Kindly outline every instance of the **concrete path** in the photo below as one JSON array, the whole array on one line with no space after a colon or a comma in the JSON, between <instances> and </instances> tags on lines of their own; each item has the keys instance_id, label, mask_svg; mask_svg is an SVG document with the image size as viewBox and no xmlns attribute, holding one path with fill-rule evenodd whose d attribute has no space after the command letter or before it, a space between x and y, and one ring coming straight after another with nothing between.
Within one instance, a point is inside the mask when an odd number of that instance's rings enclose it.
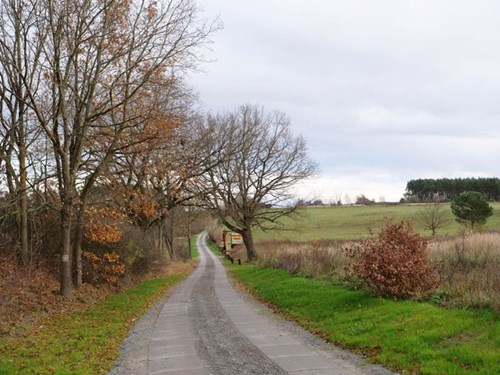
<instances>
[{"instance_id":1,"label":"concrete path","mask_svg":"<svg viewBox=\"0 0 500 375\"><path fill-rule=\"evenodd\" d=\"M195 272L179 286L165 304L154 327L148 351L148 374L182 375L215 374L268 374L327 375L372 374L377 373L367 367L360 367L348 360L326 356L304 344L299 338L282 329L273 321L268 319L256 305L247 303L229 284L225 270L220 261L205 245L206 234L198 237L198 247L200 251L200 263Z\"/></svg>"}]
</instances>

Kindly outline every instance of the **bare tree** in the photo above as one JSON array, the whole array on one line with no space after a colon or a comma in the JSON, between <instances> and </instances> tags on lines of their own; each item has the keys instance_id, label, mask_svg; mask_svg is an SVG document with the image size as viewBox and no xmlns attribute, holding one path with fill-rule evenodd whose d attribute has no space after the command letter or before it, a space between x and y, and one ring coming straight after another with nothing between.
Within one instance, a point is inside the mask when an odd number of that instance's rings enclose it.
<instances>
[{"instance_id":1,"label":"bare tree","mask_svg":"<svg viewBox=\"0 0 500 375\"><path fill-rule=\"evenodd\" d=\"M442 202L433 202L435 203L426 204L421 208L419 210L417 214L420 221L425 228L431 230L433 237L436 233L436 230L443 227L447 226L451 221L449 215L446 205Z\"/></svg>"},{"instance_id":2,"label":"bare tree","mask_svg":"<svg viewBox=\"0 0 500 375\"><path fill-rule=\"evenodd\" d=\"M267 113L261 107L245 105L230 113L218 116L209 116L208 121L216 131L214 142L226 142L218 155L219 163L213 163L214 167L208 169L203 183L211 189L205 197L205 205L214 211L224 225L243 236L249 262L255 257L252 228L257 227L263 230L276 229L280 224L280 218L290 214L297 209L291 203L293 198L291 189L296 183L313 175L317 171L316 164L308 158L305 141L302 137L294 137L290 130L290 121L284 113L278 112Z\"/></svg>"},{"instance_id":3,"label":"bare tree","mask_svg":"<svg viewBox=\"0 0 500 375\"><path fill-rule=\"evenodd\" d=\"M368 198L363 194L357 195L355 203L357 204L366 205L370 205L374 204L374 200L372 200Z\"/></svg>"},{"instance_id":4,"label":"bare tree","mask_svg":"<svg viewBox=\"0 0 500 375\"><path fill-rule=\"evenodd\" d=\"M16 206L16 214L21 261L24 265L28 264L30 256L28 225L28 192L30 188L28 179L29 161L29 151L39 134L39 129L30 118L29 108L26 103L28 96L28 90L37 86L40 81L40 54L44 39L42 34L36 41L32 40L35 34L35 27L34 23L38 2L26 2L19 0L0 0L0 135L3 139L0 143L0 164L4 164L6 179L10 194Z\"/></svg>"}]
</instances>

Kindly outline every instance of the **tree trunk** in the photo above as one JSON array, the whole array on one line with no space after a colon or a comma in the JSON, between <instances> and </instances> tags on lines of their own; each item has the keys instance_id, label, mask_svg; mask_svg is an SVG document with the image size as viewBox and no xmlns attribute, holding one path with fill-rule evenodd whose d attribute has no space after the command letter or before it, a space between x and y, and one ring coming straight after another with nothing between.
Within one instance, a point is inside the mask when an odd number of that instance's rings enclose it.
<instances>
[{"instance_id":1,"label":"tree trunk","mask_svg":"<svg viewBox=\"0 0 500 375\"><path fill-rule=\"evenodd\" d=\"M158 232L157 247L157 251L159 255L164 255L164 243L163 224L163 220L160 220L158 224Z\"/></svg>"},{"instance_id":2,"label":"tree trunk","mask_svg":"<svg viewBox=\"0 0 500 375\"><path fill-rule=\"evenodd\" d=\"M190 215L189 216L188 219L187 229L188 247L188 255L191 260L192 258L192 252L191 233L191 221L190 223L191 218ZM190 214L190 208L189 207L189 215Z\"/></svg>"},{"instance_id":3,"label":"tree trunk","mask_svg":"<svg viewBox=\"0 0 500 375\"><path fill-rule=\"evenodd\" d=\"M28 224L28 207L27 184L26 157L26 153L25 148L21 146L19 154L20 172L20 183L18 192L19 196L19 213L20 217L19 228L19 234L21 250L21 261L24 266L28 266L30 259L29 245Z\"/></svg>"},{"instance_id":4,"label":"tree trunk","mask_svg":"<svg viewBox=\"0 0 500 375\"><path fill-rule=\"evenodd\" d=\"M170 239L171 251L171 259L174 259L175 255L174 238L174 212L175 212L172 208L170 211L170 230L169 235Z\"/></svg>"},{"instance_id":5,"label":"tree trunk","mask_svg":"<svg viewBox=\"0 0 500 375\"><path fill-rule=\"evenodd\" d=\"M174 251L173 230L173 225L171 217L170 220L169 226L164 232L164 238L168 254L171 260L172 259L174 258ZM165 223L161 224L164 225L164 224Z\"/></svg>"},{"instance_id":6,"label":"tree trunk","mask_svg":"<svg viewBox=\"0 0 500 375\"><path fill-rule=\"evenodd\" d=\"M73 250L74 279L74 286L77 288L81 287L83 280L82 255L82 247L84 226L85 214L86 207L87 207L86 198L82 203L78 212L75 225L75 236Z\"/></svg>"},{"instance_id":7,"label":"tree trunk","mask_svg":"<svg viewBox=\"0 0 500 375\"><path fill-rule=\"evenodd\" d=\"M21 258L21 262L24 266L28 266L30 262L29 238L28 227L28 210L27 195L26 191L22 191L21 193L19 205L20 213L20 236Z\"/></svg>"},{"instance_id":8,"label":"tree trunk","mask_svg":"<svg viewBox=\"0 0 500 375\"><path fill-rule=\"evenodd\" d=\"M172 209L169 213L169 225L164 232L164 238L167 249L170 259L174 259L175 255L174 246L174 212Z\"/></svg>"},{"instance_id":9,"label":"tree trunk","mask_svg":"<svg viewBox=\"0 0 500 375\"><path fill-rule=\"evenodd\" d=\"M168 234L169 232L168 228L166 228L165 223L165 219L161 218L157 223L158 229L158 236L155 242L156 251L161 257L165 257L168 254L171 258L171 242Z\"/></svg>"},{"instance_id":10,"label":"tree trunk","mask_svg":"<svg viewBox=\"0 0 500 375\"><path fill-rule=\"evenodd\" d=\"M243 240L246 248L247 258L248 262L250 262L254 259L255 255L253 237L251 229L246 229L242 231Z\"/></svg>"},{"instance_id":11,"label":"tree trunk","mask_svg":"<svg viewBox=\"0 0 500 375\"><path fill-rule=\"evenodd\" d=\"M72 202L71 197L63 202L61 214L62 241L61 260L61 279L60 292L63 297L68 298L72 298L73 291L72 290L72 269L71 254L72 250L71 245L71 226Z\"/></svg>"}]
</instances>

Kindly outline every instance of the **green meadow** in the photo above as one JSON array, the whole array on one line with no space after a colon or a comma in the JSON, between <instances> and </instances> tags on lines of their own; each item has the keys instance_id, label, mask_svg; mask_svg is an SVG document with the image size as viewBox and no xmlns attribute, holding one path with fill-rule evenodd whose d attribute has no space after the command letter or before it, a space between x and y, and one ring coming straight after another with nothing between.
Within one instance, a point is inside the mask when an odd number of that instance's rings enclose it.
<instances>
[{"instance_id":1,"label":"green meadow","mask_svg":"<svg viewBox=\"0 0 500 375\"><path fill-rule=\"evenodd\" d=\"M415 229L421 234L430 235L430 231L426 230L419 219L419 211L423 209L423 204L397 204L393 205L351 206L341 206L309 207L301 209L298 214L283 220L283 226L281 230L264 233L256 229L254 235L256 240L278 240L307 241L325 239L351 240L368 236L371 230L377 233L382 226L386 217L394 221L407 220L414 222ZM446 211L447 226L437 229L437 235L456 235L463 227L455 220L449 204L444 207ZM494 210L493 216L489 218L487 223L484 227L485 230L500 228L500 203L492 203Z\"/></svg>"}]
</instances>

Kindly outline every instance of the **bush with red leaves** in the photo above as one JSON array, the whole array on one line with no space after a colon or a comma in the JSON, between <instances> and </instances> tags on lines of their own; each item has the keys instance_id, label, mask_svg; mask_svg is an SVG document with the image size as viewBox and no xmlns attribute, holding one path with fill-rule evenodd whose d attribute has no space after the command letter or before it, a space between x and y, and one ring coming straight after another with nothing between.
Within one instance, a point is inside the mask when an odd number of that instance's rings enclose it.
<instances>
[{"instance_id":1,"label":"bush with red leaves","mask_svg":"<svg viewBox=\"0 0 500 375\"><path fill-rule=\"evenodd\" d=\"M347 268L349 274L362 280L372 291L376 295L395 298L422 298L432 293L437 288L437 279L434 267L429 264L427 257L427 241L413 230L412 225L408 222L402 221L396 224L386 220L385 227L377 237L371 237L359 243L350 246L344 249L345 254L351 258Z\"/></svg>"}]
</instances>

